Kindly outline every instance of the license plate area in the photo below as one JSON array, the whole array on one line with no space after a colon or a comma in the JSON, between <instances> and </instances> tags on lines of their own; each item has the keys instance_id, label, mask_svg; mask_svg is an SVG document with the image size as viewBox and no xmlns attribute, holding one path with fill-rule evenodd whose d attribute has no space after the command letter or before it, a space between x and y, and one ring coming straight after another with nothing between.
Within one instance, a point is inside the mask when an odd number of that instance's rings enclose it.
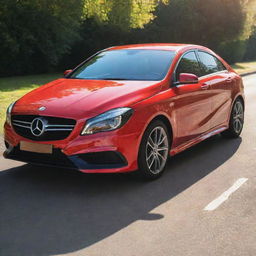
<instances>
[{"instance_id":1,"label":"license plate area","mask_svg":"<svg viewBox=\"0 0 256 256\"><path fill-rule=\"evenodd\" d=\"M35 153L52 154L53 150L53 146L49 144L32 143L31 142L21 141L20 144L20 150L25 151L33 152Z\"/></svg>"}]
</instances>

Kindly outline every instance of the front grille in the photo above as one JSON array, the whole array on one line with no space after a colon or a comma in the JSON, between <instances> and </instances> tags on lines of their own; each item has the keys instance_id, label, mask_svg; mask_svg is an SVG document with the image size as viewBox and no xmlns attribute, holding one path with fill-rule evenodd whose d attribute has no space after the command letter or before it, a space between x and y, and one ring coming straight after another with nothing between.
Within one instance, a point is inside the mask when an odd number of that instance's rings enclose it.
<instances>
[{"instance_id":1,"label":"front grille","mask_svg":"<svg viewBox=\"0 0 256 256\"><path fill-rule=\"evenodd\" d=\"M46 141L61 140L67 138L70 134L74 128L76 121L72 119L61 118L57 117L42 116L30 115L12 115L12 125L16 133L23 137L36 141ZM35 119L39 119L43 122L43 126L40 126L38 131L36 130L35 130L33 135L32 127L32 123ZM43 129L42 135L39 131Z\"/></svg>"}]
</instances>

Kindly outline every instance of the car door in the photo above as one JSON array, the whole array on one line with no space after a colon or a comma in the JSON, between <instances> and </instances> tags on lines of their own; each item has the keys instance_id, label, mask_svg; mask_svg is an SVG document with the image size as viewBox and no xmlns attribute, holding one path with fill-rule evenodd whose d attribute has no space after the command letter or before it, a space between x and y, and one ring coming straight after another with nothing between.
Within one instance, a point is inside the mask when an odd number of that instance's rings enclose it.
<instances>
[{"instance_id":1,"label":"car door","mask_svg":"<svg viewBox=\"0 0 256 256\"><path fill-rule=\"evenodd\" d=\"M211 109L212 107L211 128L213 129L224 124L228 120L230 107L232 103L230 86L233 81L232 77L227 70L223 63L216 57L211 54L204 51L198 51L198 56L200 60L201 65L203 74L204 75L203 79L207 79L210 83L210 91L212 92L212 96Z\"/></svg>"},{"instance_id":2,"label":"car door","mask_svg":"<svg viewBox=\"0 0 256 256\"><path fill-rule=\"evenodd\" d=\"M174 146L179 146L189 141L194 139L207 132L210 128L211 106L211 94L209 90L211 84L206 80L201 80L199 79L198 83L188 84L179 84L179 74L184 73L191 73L200 76L201 72L200 66L195 51L189 51L182 56L176 68L174 81L175 80L177 85L173 89L176 95L174 98L174 112L176 125L177 129L176 134L177 134L177 138Z\"/></svg>"}]
</instances>

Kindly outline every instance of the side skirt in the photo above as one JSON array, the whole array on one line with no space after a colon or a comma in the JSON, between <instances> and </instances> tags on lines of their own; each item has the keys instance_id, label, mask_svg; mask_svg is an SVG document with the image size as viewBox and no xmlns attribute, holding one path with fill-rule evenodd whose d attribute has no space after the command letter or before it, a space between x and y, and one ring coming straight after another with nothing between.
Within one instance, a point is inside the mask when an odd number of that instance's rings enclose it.
<instances>
[{"instance_id":1,"label":"side skirt","mask_svg":"<svg viewBox=\"0 0 256 256\"><path fill-rule=\"evenodd\" d=\"M207 133L203 134L198 137L183 144L177 147L170 150L169 154L172 156L177 154L199 143L207 139L208 138L220 133L229 128L226 126L221 126L217 128L215 128L209 132L209 130Z\"/></svg>"}]
</instances>

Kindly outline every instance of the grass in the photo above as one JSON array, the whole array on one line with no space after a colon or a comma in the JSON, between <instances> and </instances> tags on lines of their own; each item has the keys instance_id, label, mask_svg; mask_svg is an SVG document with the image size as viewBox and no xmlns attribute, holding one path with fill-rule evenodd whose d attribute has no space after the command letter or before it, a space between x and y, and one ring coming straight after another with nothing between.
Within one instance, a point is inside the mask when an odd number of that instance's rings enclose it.
<instances>
[{"instance_id":1,"label":"grass","mask_svg":"<svg viewBox=\"0 0 256 256\"><path fill-rule=\"evenodd\" d=\"M235 72L237 72L241 74L241 73L245 73L249 72L256 71L256 61L252 62L245 62L237 63L231 66L237 71Z\"/></svg>"},{"instance_id":2,"label":"grass","mask_svg":"<svg viewBox=\"0 0 256 256\"><path fill-rule=\"evenodd\" d=\"M61 77L61 74L40 74L42 75L22 76L16 77L0 78L0 135L3 131L3 126L5 119L5 115L6 109L11 102L15 101L22 96L33 89L41 85ZM254 62L249 62L237 63L232 66L238 73L244 73L254 71L256 71L256 61Z\"/></svg>"},{"instance_id":3,"label":"grass","mask_svg":"<svg viewBox=\"0 0 256 256\"><path fill-rule=\"evenodd\" d=\"M28 92L35 88L36 88L41 85L61 77L61 74L44 74L42 75L24 76L5 78L0 78L0 133L1 135L3 131L3 127L5 120L5 118L6 110L9 104L15 101Z\"/></svg>"}]
</instances>

